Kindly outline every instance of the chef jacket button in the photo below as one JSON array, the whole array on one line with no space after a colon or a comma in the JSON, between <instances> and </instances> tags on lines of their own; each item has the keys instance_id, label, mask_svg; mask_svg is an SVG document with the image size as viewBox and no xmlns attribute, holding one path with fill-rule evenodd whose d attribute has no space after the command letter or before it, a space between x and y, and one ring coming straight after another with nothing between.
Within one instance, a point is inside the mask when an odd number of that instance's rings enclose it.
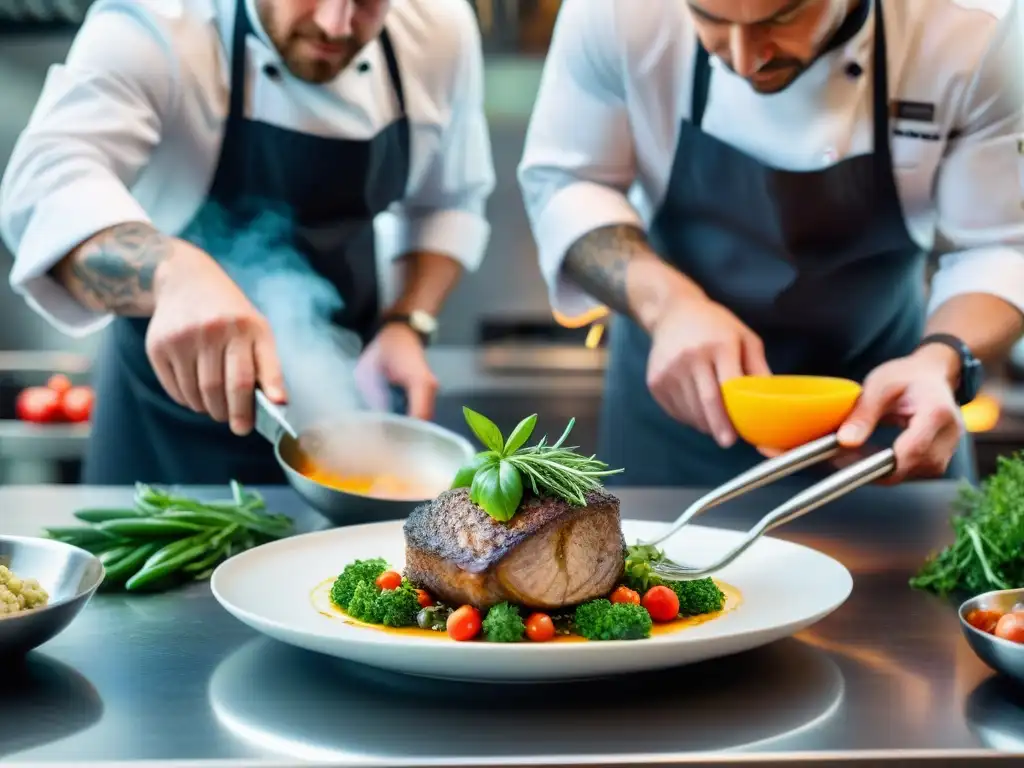
<instances>
[{"instance_id":1,"label":"chef jacket button","mask_svg":"<svg viewBox=\"0 0 1024 768\"><path fill-rule=\"evenodd\" d=\"M266 64L263 68L264 74L269 78L273 80L278 80L280 77L280 71L275 65L271 64Z\"/></svg>"},{"instance_id":2,"label":"chef jacket button","mask_svg":"<svg viewBox=\"0 0 1024 768\"><path fill-rule=\"evenodd\" d=\"M856 61L847 63L845 70L848 77L852 79L856 79L863 75L863 67Z\"/></svg>"}]
</instances>

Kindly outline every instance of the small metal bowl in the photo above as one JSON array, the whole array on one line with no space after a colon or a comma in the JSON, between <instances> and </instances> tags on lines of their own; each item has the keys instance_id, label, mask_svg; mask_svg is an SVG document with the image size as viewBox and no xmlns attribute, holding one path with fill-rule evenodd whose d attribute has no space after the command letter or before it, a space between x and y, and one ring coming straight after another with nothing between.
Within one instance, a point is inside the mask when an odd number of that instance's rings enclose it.
<instances>
[{"instance_id":1,"label":"small metal bowl","mask_svg":"<svg viewBox=\"0 0 1024 768\"><path fill-rule=\"evenodd\" d=\"M83 609L98 589L105 575L104 567L98 557L82 549L59 541L35 537L0 536L0 565L5 565L21 579L35 579L49 595L48 604L44 607L8 615L0 615L0 658L25 654L55 637L65 629Z\"/></svg>"},{"instance_id":2,"label":"small metal bowl","mask_svg":"<svg viewBox=\"0 0 1024 768\"><path fill-rule=\"evenodd\" d=\"M1001 612L1008 612L1016 605L1024 602L1024 588L993 591L978 595L964 602L958 610L962 631L970 647L979 658L995 671L1019 683L1024 685L1024 643L1012 642L976 629L967 622L966 616L974 610L997 610Z\"/></svg>"}]
</instances>

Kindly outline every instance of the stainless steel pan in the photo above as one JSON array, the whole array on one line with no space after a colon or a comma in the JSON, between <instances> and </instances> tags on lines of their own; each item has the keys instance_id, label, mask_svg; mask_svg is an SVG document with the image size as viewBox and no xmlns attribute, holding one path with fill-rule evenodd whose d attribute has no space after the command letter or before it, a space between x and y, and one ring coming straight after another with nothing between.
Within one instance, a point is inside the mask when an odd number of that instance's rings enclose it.
<instances>
[{"instance_id":1,"label":"stainless steel pan","mask_svg":"<svg viewBox=\"0 0 1024 768\"><path fill-rule=\"evenodd\" d=\"M337 526L405 518L416 505L430 500L439 492L449 487L459 468L478 453L472 444L460 435L437 425L402 415L370 411L355 411L329 423L298 431L289 422L286 408L272 403L262 391L256 390L256 431L273 445L276 459L286 474L290 485L311 506ZM303 474L303 466L324 462L324 454L328 454L330 468L354 475L396 476L433 491L422 498L379 498L347 492L318 482Z\"/></svg>"}]
</instances>

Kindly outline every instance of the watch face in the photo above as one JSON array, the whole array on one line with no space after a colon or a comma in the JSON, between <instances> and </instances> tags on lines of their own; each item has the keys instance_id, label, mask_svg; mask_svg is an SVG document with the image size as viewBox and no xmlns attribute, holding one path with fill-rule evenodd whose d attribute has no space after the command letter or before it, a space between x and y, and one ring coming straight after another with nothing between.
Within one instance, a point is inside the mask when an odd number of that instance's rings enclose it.
<instances>
[{"instance_id":1,"label":"watch face","mask_svg":"<svg viewBox=\"0 0 1024 768\"><path fill-rule=\"evenodd\" d=\"M438 324L436 319L428 313L417 310L410 313L410 325L417 331L429 335L431 335L436 332Z\"/></svg>"}]
</instances>

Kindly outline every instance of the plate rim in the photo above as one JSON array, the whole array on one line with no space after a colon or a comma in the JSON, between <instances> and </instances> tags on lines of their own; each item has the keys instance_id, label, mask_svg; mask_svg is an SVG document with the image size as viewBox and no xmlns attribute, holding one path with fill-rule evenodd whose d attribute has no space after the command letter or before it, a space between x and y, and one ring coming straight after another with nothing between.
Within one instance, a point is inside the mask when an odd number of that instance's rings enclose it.
<instances>
[{"instance_id":1,"label":"plate rim","mask_svg":"<svg viewBox=\"0 0 1024 768\"><path fill-rule=\"evenodd\" d=\"M296 541L373 529L400 528L406 520L398 519L324 529L282 538L243 552L219 564L210 578L211 592L222 608L253 629L262 627L293 636L297 635L318 640L334 640L350 645L417 649L448 648L450 644L418 637L367 631L364 635L358 632L343 635L325 630L299 629L276 620L259 616L228 601L218 587L218 581L227 578L228 569L240 567L232 560L244 558L260 550L265 552L292 544ZM774 631L793 626L809 626L839 609L851 596L854 584L851 571L838 559L807 545L768 535L760 537L786 547L794 547L812 556L821 558L843 578L842 597L829 600L830 604L801 619L788 621L771 628L758 627L744 629L728 634L729 639L740 639L767 631ZM562 654L608 654L612 648L636 647L636 640L610 640L590 643L529 643L533 653ZM492 655L496 653L514 654L523 652L523 643L462 643L457 645L460 653ZM687 633L667 633L643 639L643 646L682 645L687 640L679 640ZM693 524L688 527L701 530L742 536L744 531ZM633 523L669 527L670 522L623 518L621 526Z\"/></svg>"}]
</instances>

